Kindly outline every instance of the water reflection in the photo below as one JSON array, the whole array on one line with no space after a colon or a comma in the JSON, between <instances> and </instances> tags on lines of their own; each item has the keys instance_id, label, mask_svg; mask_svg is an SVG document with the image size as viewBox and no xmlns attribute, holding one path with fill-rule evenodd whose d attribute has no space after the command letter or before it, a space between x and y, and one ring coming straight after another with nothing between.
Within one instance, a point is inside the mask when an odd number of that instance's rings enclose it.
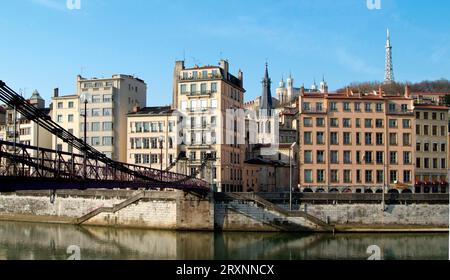
<instances>
[{"instance_id":1,"label":"water reflection","mask_svg":"<svg viewBox=\"0 0 450 280\"><path fill-rule=\"evenodd\" d=\"M0 222L0 259L17 260L63 260L69 257L66 251L69 246L74 245L81 247L81 259L185 260L183 259L204 260L216 259L221 260L283 260L366 259L370 256L366 253L368 246L375 245L381 247L384 259L417 259L448 260L448 234L344 234L335 236L327 234L244 233L177 232L171 231L156 231L91 227L77 227L73 226L6 222Z\"/></svg>"}]
</instances>

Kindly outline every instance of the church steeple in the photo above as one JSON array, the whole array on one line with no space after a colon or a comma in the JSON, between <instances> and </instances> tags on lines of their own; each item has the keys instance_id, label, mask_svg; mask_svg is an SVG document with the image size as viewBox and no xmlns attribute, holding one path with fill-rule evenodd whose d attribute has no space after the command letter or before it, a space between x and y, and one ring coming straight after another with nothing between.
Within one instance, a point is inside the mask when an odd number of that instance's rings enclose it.
<instances>
[{"instance_id":1,"label":"church steeple","mask_svg":"<svg viewBox=\"0 0 450 280\"><path fill-rule=\"evenodd\" d=\"M261 98L260 109L265 110L272 110L273 108L271 90L271 80L269 76L268 69L268 65L266 62L265 69L265 73L264 78L262 82L263 87L262 94Z\"/></svg>"}]
</instances>

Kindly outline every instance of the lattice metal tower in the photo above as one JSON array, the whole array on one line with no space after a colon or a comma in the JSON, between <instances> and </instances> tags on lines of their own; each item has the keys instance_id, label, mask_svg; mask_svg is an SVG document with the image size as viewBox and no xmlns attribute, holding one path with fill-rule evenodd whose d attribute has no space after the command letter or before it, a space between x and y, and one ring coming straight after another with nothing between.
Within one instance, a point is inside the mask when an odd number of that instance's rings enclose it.
<instances>
[{"instance_id":1,"label":"lattice metal tower","mask_svg":"<svg viewBox=\"0 0 450 280\"><path fill-rule=\"evenodd\" d=\"M394 82L394 74L392 58L392 47L390 39L390 33L388 28L387 33L386 52L386 57L385 76L385 84L389 84Z\"/></svg>"}]
</instances>

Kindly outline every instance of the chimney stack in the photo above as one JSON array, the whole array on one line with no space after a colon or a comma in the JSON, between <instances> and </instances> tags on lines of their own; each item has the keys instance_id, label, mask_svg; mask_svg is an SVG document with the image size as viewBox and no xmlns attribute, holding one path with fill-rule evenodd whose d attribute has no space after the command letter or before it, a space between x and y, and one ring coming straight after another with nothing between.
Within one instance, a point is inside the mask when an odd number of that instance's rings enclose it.
<instances>
[{"instance_id":1,"label":"chimney stack","mask_svg":"<svg viewBox=\"0 0 450 280\"><path fill-rule=\"evenodd\" d=\"M405 89L405 96L406 98L410 98L410 91L409 86L406 82Z\"/></svg>"},{"instance_id":2,"label":"chimney stack","mask_svg":"<svg viewBox=\"0 0 450 280\"><path fill-rule=\"evenodd\" d=\"M59 88L55 88L54 91L54 97L59 97Z\"/></svg>"}]
</instances>

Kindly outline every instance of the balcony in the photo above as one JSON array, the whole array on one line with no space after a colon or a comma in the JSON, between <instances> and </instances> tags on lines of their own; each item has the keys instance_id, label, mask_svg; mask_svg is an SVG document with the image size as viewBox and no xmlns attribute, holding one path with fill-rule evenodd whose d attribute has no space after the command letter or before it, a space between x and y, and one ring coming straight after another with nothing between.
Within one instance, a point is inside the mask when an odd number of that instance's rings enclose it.
<instances>
[{"instance_id":1,"label":"balcony","mask_svg":"<svg viewBox=\"0 0 450 280\"><path fill-rule=\"evenodd\" d=\"M189 92L184 92L180 93L189 97L211 97L212 94L217 93L217 91L205 90L201 91Z\"/></svg>"},{"instance_id":2,"label":"balcony","mask_svg":"<svg viewBox=\"0 0 450 280\"><path fill-rule=\"evenodd\" d=\"M199 75L195 77L193 76L189 76L185 77L181 76L179 77L179 81L202 81L213 80L222 79L222 75L220 74L215 74L209 73L206 77Z\"/></svg>"},{"instance_id":3,"label":"balcony","mask_svg":"<svg viewBox=\"0 0 450 280\"><path fill-rule=\"evenodd\" d=\"M410 116L414 116L414 110L409 110L410 109L406 110L388 110L387 115L399 115Z\"/></svg>"},{"instance_id":4,"label":"balcony","mask_svg":"<svg viewBox=\"0 0 450 280\"><path fill-rule=\"evenodd\" d=\"M304 108L302 109L303 113L312 114L327 114L327 110L323 108L322 109L314 108Z\"/></svg>"}]
</instances>

